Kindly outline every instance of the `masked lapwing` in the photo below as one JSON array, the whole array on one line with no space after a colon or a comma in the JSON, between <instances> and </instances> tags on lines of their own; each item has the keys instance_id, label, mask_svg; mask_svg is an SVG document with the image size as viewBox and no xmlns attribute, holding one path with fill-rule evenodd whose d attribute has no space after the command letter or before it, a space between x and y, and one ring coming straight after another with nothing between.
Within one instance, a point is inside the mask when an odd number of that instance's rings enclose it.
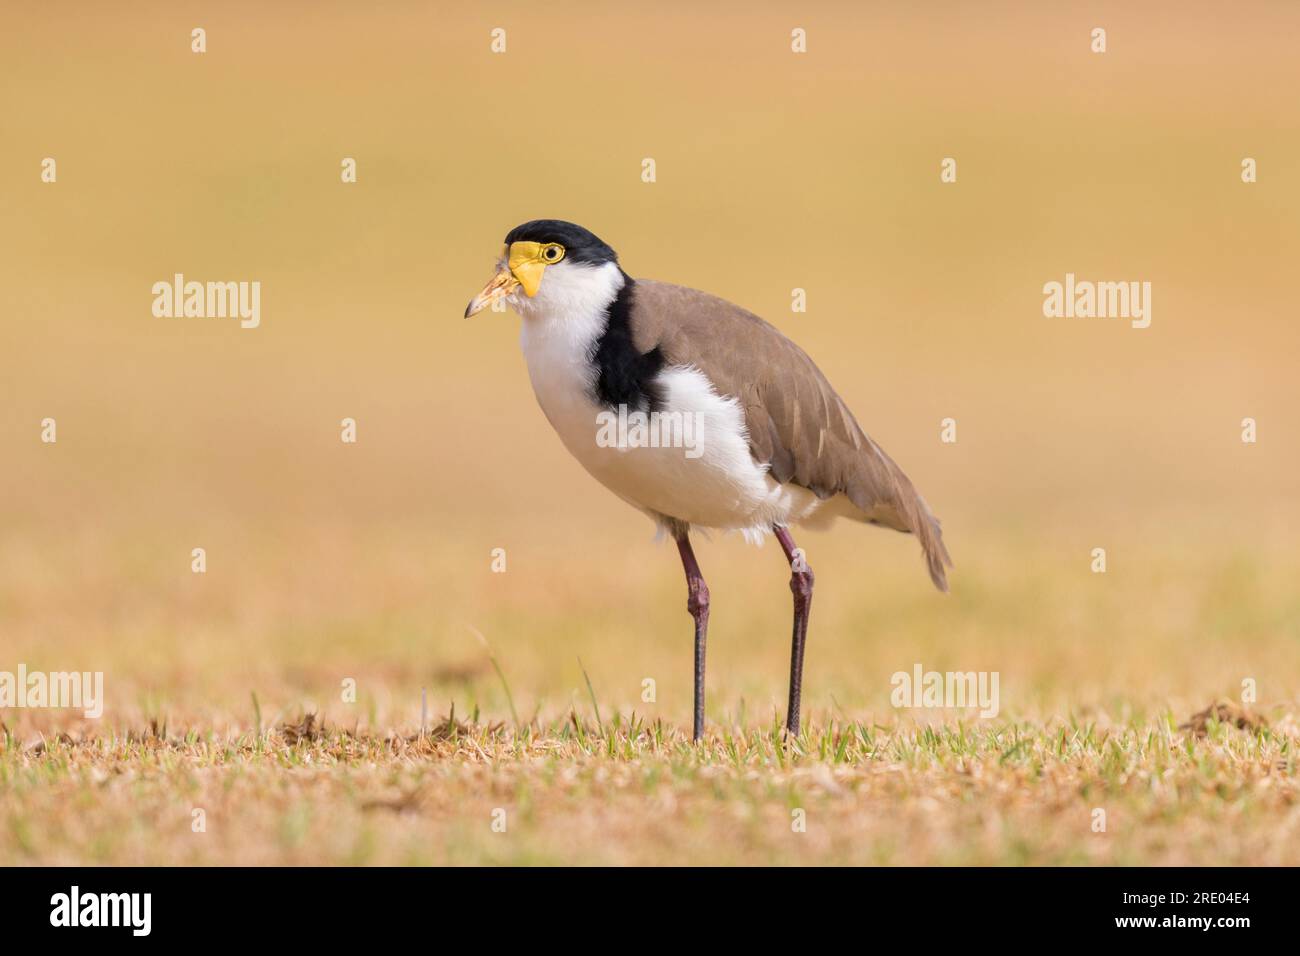
<instances>
[{"instance_id":1,"label":"masked lapwing","mask_svg":"<svg viewBox=\"0 0 1300 956\"><path fill-rule=\"evenodd\" d=\"M774 533L791 566L794 613L787 730L799 732L802 664L815 576L789 532L792 525L823 527L840 517L917 535L934 586L947 591L945 567L952 566L937 521L906 475L864 431L812 360L795 344L759 317L713 295L657 281L635 280L622 270L614 250L587 229L560 220L535 220L509 231L494 277L466 307L466 318L502 299L522 316L521 346L538 403L570 453L603 485L654 520L677 543L688 584L688 608L695 624L694 739L702 737L709 592L689 540L692 527L739 531L752 542Z\"/></svg>"}]
</instances>

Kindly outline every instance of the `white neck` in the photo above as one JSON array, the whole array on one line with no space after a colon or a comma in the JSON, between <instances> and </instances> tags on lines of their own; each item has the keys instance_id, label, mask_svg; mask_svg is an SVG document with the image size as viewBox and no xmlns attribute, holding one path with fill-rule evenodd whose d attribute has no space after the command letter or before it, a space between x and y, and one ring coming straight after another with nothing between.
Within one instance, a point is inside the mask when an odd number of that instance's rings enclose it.
<instances>
[{"instance_id":1,"label":"white neck","mask_svg":"<svg viewBox=\"0 0 1300 956\"><path fill-rule=\"evenodd\" d=\"M517 290L511 298L511 304L526 321L561 322L585 319L594 316L602 318L624 284L625 280L617 264L612 262L595 265L564 261L546 267L537 294L530 298Z\"/></svg>"},{"instance_id":2,"label":"white neck","mask_svg":"<svg viewBox=\"0 0 1300 956\"><path fill-rule=\"evenodd\" d=\"M598 371L592 362L596 342L606 329L608 310L626 281L615 262L596 266L564 262L547 267L537 294L529 299L517 290L510 303L523 317L520 340L530 377L541 406L567 443L575 434L590 443L596 422L590 396ZM569 425L558 424L567 418Z\"/></svg>"}]
</instances>

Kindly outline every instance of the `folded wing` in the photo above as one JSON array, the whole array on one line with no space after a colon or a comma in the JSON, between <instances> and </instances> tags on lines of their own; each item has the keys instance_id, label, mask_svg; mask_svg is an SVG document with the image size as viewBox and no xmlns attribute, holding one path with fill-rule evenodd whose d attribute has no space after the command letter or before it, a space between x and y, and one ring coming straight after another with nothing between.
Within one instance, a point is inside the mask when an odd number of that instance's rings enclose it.
<instances>
[{"instance_id":1,"label":"folded wing","mask_svg":"<svg viewBox=\"0 0 1300 956\"><path fill-rule=\"evenodd\" d=\"M669 365L695 366L708 377L720 394L736 398L743 406L752 456L777 480L807 488L823 500L842 493L861 512L862 520L916 535L923 549L932 581L941 590L947 591L946 567L952 567L939 524L902 469L867 435L812 360L798 346L761 318L713 295L665 283L637 279L630 314L634 343L641 353L658 347Z\"/></svg>"}]
</instances>

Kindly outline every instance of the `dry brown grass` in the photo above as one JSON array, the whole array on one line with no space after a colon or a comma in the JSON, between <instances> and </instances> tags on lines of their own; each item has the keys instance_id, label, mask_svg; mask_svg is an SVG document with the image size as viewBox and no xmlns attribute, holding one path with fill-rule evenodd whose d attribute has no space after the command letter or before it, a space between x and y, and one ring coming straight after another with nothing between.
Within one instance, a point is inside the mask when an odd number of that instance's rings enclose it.
<instances>
[{"instance_id":1,"label":"dry brown grass","mask_svg":"<svg viewBox=\"0 0 1300 956\"><path fill-rule=\"evenodd\" d=\"M1285 550L1242 546L1223 553L1141 543L1104 576L1090 573L1086 557L1023 544L1013 555L1004 529L970 531L953 595L932 594L910 540L865 532L808 538L819 580L805 687L806 737L787 747L775 732L783 712L790 599L779 555L725 540L701 546L714 593L706 745L694 749L679 730L690 714L690 627L674 556L609 504L612 529L591 529L584 553L550 552L547 518L512 525L510 571L492 575L487 555L465 566L463 536L421 552L412 533L369 537L272 521L243 539L252 566L178 574L167 548L140 547L128 600L121 585L38 581L31 568L0 586L0 603L17 623L5 653L35 669L104 668L106 716L89 722L65 711L9 711L0 766L0 863L672 863L1298 863L1294 681L1297 607ZM898 711L890 705L891 675L920 661L927 669L998 670L1002 713L990 721L962 711ZM89 566L110 560L127 534L79 552ZM276 543L309 537L318 543L307 563ZM1256 680L1259 704L1235 705L1244 678ZM865 562L875 570L869 590L845 579ZM807 833L791 833L791 809L807 810ZM206 810L207 832L191 832L193 808ZM493 809L507 811L507 833L491 831ZM1095 808L1107 810L1107 832L1091 832ZM644 678L656 679L657 701L640 700ZM341 699L345 678L356 680L356 703ZM53 553L50 563L76 567L76 557ZM422 687L431 711L420 735Z\"/></svg>"},{"instance_id":2,"label":"dry brown grass","mask_svg":"<svg viewBox=\"0 0 1300 956\"><path fill-rule=\"evenodd\" d=\"M786 742L779 730L715 731L698 747L659 723L618 717L602 730L575 716L554 726L492 729L449 721L406 735L375 736L320 726L311 716L273 731L229 737L161 730L125 736L63 736L26 749L11 741L0 755L5 811L0 863L283 864L833 863L838 864L1300 864L1296 729L1289 716L1275 728L1245 732L1210 718L1203 735L1184 735L1168 716L1134 723L971 724L870 726L836 722ZM206 830L193 832L194 808L206 811ZM1105 833L1093 830L1097 808L1106 810ZM801 809L807 830L792 826Z\"/></svg>"}]
</instances>

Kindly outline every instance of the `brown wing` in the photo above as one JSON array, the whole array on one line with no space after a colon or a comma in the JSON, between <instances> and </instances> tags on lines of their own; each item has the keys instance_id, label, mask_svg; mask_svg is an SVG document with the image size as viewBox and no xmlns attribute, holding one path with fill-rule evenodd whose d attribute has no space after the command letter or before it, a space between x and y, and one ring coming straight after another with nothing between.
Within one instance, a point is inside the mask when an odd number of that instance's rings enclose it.
<instances>
[{"instance_id":1,"label":"brown wing","mask_svg":"<svg viewBox=\"0 0 1300 956\"><path fill-rule=\"evenodd\" d=\"M932 580L940 590L947 590L945 566L951 566L938 522L903 471L866 434L815 364L799 347L762 319L724 300L698 291L650 280L637 280L629 317L635 345L643 354L657 346L669 364L698 367L722 394L736 398L743 405L752 455L779 481L805 487L824 499L842 492L862 514L864 520L915 534L923 547Z\"/></svg>"}]
</instances>

